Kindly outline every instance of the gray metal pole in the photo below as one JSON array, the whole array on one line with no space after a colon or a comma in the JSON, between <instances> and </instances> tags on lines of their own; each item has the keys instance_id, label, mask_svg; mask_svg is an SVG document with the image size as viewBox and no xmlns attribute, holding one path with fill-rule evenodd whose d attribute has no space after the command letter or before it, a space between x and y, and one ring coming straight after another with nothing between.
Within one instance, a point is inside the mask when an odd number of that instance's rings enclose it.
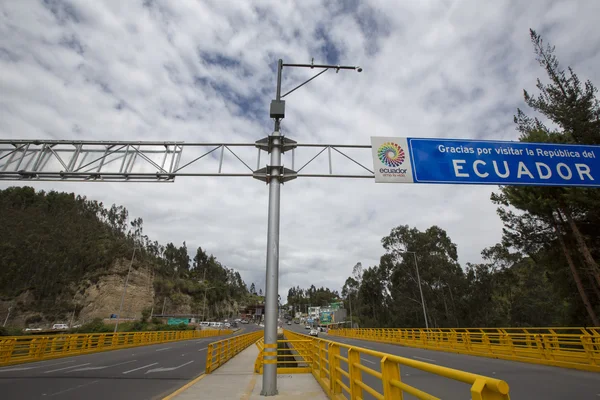
<instances>
[{"instance_id":1,"label":"gray metal pole","mask_svg":"<svg viewBox=\"0 0 600 400\"><path fill-rule=\"evenodd\" d=\"M419 272L417 260L415 252L412 252L414 257L417 275L418 282L421 298L423 310L425 321L426 328L429 329L428 324L428 322L426 310L421 284Z\"/></svg>"},{"instance_id":2,"label":"gray metal pole","mask_svg":"<svg viewBox=\"0 0 600 400\"><path fill-rule=\"evenodd\" d=\"M203 304L203 321L206 321L206 303L207 291L207 287L205 287L204 299ZM206 277L205 279L206 273L206 269L208 268L205 268L203 276L203 282L205 286L206 284Z\"/></svg>"},{"instance_id":3,"label":"gray metal pole","mask_svg":"<svg viewBox=\"0 0 600 400\"><path fill-rule=\"evenodd\" d=\"M266 275L265 325L264 329L265 361L274 359L274 363L265 363L263 369L263 382L261 396L273 396L278 394L277 387L277 366L276 362L277 340L278 281L279 257L280 200L280 184L279 177L281 162L281 153L280 124L280 120L276 117L274 127L272 148L270 157L271 175L269 183L268 235L267 240ZM277 77L276 100L281 100L281 80L283 61L279 59L278 64Z\"/></svg>"},{"instance_id":4,"label":"gray metal pole","mask_svg":"<svg viewBox=\"0 0 600 400\"><path fill-rule=\"evenodd\" d=\"M9 306L8 309L8 313L4 321L3 326L4 327L5 327L8 320L11 312L12 306Z\"/></svg>"},{"instance_id":5,"label":"gray metal pole","mask_svg":"<svg viewBox=\"0 0 600 400\"><path fill-rule=\"evenodd\" d=\"M349 301L350 317L350 328L352 328L352 315L351 298L351 291L349 291Z\"/></svg>"},{"instance_id":6,"label":"gray metal pole","mask_svg":"<svg viewBox=\"0 0 600 400\"><path fill-rule=\"evenodd\" d=\"M120 303L119 313L117 316L116 325L115 323L114 333L116 333L118 328L119 320L121 316L124 300L126 293L128 281L130 274L131 268L134 260L136 248L134 245L134 248L131 260L126 278L122 295Z\"/></svg>"}]
</instances>

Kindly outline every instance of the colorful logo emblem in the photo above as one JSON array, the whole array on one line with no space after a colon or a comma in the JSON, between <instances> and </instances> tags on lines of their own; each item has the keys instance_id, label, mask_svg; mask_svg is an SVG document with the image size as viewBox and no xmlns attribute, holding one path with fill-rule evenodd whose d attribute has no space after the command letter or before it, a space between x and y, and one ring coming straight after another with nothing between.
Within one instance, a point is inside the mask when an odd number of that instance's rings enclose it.
<instances>
[{"instance_id":1,"label":"colorful logo emblem","mask_svg":"<svg viewBox=\"0 0 600 400\"><path fill-rule=\"evenodd\" d=\"M399 167L403 163L405 159L405 154L401 147L397 144L392 142L386 142L379 147L378 152L378 157L382 163L391 168Z\"/></svg>"}]
</instances>

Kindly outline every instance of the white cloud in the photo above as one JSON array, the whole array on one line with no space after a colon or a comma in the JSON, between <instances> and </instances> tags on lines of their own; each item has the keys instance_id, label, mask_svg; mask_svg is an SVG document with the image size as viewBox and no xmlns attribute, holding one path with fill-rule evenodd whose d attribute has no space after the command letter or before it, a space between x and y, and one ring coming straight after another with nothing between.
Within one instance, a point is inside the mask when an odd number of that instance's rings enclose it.
<instances>
[{"instance_id":1,"label":"white cloud","mask_svg":"<svg viewBox=\"0 0 600 400\"><path fill-rule=\"evenodd\" d=\"M282 126L287 135L301 143L369 144L369 136L397 136L517 139L511 117L522 105L522 88L534 90L535 78L542 75L529 42L528 29L535 28L556 46L563 66L572 65L582 78L599 83L600 37L595 16L600 13L599 2L539 1L524 2L436 1L304 2L164 1L53 1L4 1L0 6L0 138L25 138L255 142L273 130L267 107L275 92L275 63L280 57L289 62L327 61L361 65L365 72L329 72L287 98L287 114ZM479 251L499 241L502 227L488 196L496 187L417 185L378 185L365 180L297 179L282 187L280 293L284 298L290 286L326 285L338 290L356 262L375 265L383 252L380 241L396 225L407 224L423 230L436 223L447 231L458 246L461 263L480 261ZM229 266L240 270L245 280L264 288L266 243L267 189L263 183L249 178L180 178L173 184L85 184L34 183L35 188L74 191L105 202L121 204L144 219L146 234L162 242L187 243L190 248L202 246ZM284 92L306 79L314 71L285 69ZM327 171L325 154L305 170ZM297 151L296 168L313 156ZM254 160L254 151L239 151L246 160ZM370 166L368 151L358 158ZM206 158L207 165L216 168L216 158Z\"/></svg>"}]
</instances>

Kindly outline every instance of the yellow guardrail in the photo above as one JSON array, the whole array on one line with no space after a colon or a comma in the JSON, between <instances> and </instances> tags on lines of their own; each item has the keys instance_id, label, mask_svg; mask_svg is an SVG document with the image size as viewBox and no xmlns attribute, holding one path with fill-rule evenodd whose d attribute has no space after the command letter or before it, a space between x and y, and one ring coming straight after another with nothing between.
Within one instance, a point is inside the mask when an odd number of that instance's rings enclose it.
<instances>
[{"instance_id":1,"label":"yellow guardrail","mask_svg":"<svg viewBox=\"0 0 600 400\"><path fill-rule=\"evenodd\" d=\"M209 374L239 353L263 337L264 331L258 331L240 335L234 337L211 343L208 346L205 374Z\"/></svg>"},{"instance_id":2,"label":"yellow guardrail","mask_svg":"<svg viewBox=\"0 0 600 400\"><path fill-rule=\"evenodd\" d=\"M260 351L256 359L254 369L256 373L262 374L264 363L272 362L277 364L277 374L311 373L312 369L307 360L311 360L311 353L307 351L303 345L311 342L311 339L298 339L294 340L284 339L277 340L277 357L275 361L263 359L265 355L264 350L265 346L263 337L255 343Z\"/></svg>"},{"instance_id":3,"label":"yellow guardrail","mask_svg":"<svg viewBox=\"0 0 600 400\"><path fill-rule=\"evenodd\" d=\"M600 372L600 328L574 328L559 327L555 328L520 328L438 329L391 329L387 328L339 329L329 329L329 335L395 344L413 347L525 362Z\"/></svg>"},{"instance_id":4,"label":"yellow guardrail","mask_svg":"<svg viewBox=\"0 0 600 400\"><path fill-rule=\"evenodd\" d=\"M402 399L404 394L409 394L420 399L435 400L439 398L402 381L400 371L402 367L408 367L442 377L465 383L470 385L470 393L473 400L509 400L509 386L505 381L414 360L322 339L315 338L285 330L284 334L290 341L309 367L313 375L330 399L363 399L365 391L378 400L391 399ZM361 356L371 356L379 359L379 371L368 367L362 362ZM381 392L363 382L364 374L374 377L382 388ZM342 355L342 349L347 353L347 358Z\"/></svg>"},{"instance_id":5,"label":"yellow guardrail","mask_svg":"<svg viewBox=\"0 0 600 400\"><path fill-rule=\"evenodd\" d=\"M111 350L155 344L190 339L218 336L232 333L232 330L195 330L193 331L164 331L142 332L97 333L91 334L63 334L48 336L22 336L0 337L0 366L78 355Z\"/></svg>"}]
</instances>

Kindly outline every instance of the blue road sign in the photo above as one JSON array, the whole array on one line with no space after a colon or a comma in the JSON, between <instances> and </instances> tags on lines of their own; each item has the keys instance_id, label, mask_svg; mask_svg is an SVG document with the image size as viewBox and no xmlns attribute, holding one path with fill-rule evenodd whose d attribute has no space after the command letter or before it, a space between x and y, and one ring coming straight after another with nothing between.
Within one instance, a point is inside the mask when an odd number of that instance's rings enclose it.
<instances>
[{"instance_id":1,"label":"blue road sign","mask_svg":"<svg viewBox=\"0 0 600 400\"><path fill-rule=\"evenodd\" d=\"M372 143L376 182L473 184L600 187L600 146L562 145L558 144L446 139L372 137Z\"/></svg>"}]
</instances>

